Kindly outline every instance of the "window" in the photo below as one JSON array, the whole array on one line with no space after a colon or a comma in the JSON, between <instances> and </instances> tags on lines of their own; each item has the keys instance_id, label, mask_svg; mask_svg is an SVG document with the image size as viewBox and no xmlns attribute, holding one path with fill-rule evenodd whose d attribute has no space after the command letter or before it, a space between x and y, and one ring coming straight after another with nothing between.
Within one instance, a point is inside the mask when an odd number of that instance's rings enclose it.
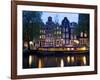
<instances>
[{"instance_id":1,"label":"window","mask_svg":"<svg viewBox=\"0 0 100 80\"><path fill-rule=\"evenodd\" d=\"M71 33L74 33L74 29L71 29Z\"/></svg>"},{"instance_id":2,"label":"window","mask_svg":"<svg viewBox=\"0 0 100 80\"><path fill-rule=\"evenodd\" d=\"M66 32L68 32L68 28L66 28Z\"/></svg>"},{"instance_id":3,"label":"window","mask_svg":"<svg viewBox=\"0 0 100 80\"><path fill-rule=\"evenodd\" d=\"M87 33L84 33L84 37L87 37Z\"/></svg>"},{"instance_id":4,"label":"window","mask_svg":"<svg viewBox=\"0 0 100 80\"><path fill-rule=\"evenodd\" d=\"M71 39L73 39L73 35L71 35Z\"/></svg>"},{"instance_id":5,"label":"window","mask_svg":"<svg viewBox=\"0 0 100 80\"><path fill-rule=\"evenodd\" d=\"M40 39L45 39L45 35L40 35Z\"/></svg>"},{"instance_id":6,"label":"window","mask_svg":"<svg viewBox=\"0 0 100 80\"><path fill-rule=\"evenodd\" d=\"M59 27L56 28L59 29Z\"/></svg>"},{"instance_id":7,"label":"window","mask_svg":"<svg viewBox=\"0 0 100 80\"><path fill-rule=\"evenodd\" d=\"M65 28L63 28L63 32L65 32Z\"/></svg>"},{"instance_id":8,"label":"window","mask_svg":"<svg viewBox=\"0 0 100 80\"><path fill-rule=\"evenodd\" d=\"M57 31L57 34L61 34L61 31Z\"/></svg>"},{"instance_id":9,"label":"window","mask_svg":"<svg viewBox=\"0 0 100 80\"><path fill-rule=\"evenodd\" d=\"M42 38L40 34L40 40Z\"/></svg>"},{"instance_id":10,"label":"window","mask_svg":"<svg viewBox=\"0 0 100 80\"><path fill-rule=\"evenodd\" d=\"M69 44L69 40L67 38L66 43L67 44Z\"/></svg>"},{"instance_id":11,"label":"window","mask_svg":"<svg viewBox=\"0 0 100 80\"><path fill-rule=\"evenodd\" d=\"M80 36L83 37L83 32L82 33L81 31Z\"/></svg>"},{"instance_id":12,"label":"window","mask_svg":"<svg viewBox=\"0 0 100 80\"><path fill-rule=\"evenodd\" d=\"M76 39L76 35L74 35L74 39Z\"/></svg>"},{"instance_id":13,"label":"window","mask_svg":"<svg viewBox=\"0 0 100 80\"><path fill-rule=\"evenodd\" d=\"M40 30L40 33L44 33L45 35L45 30Z\"/></svg>"},{"instance_id":14,"label":"window","mask_svg":"<svg viewBox=\"0 0 100 80\"><path fill-rule=\"evenodd\" d=\"M69 34L67 32L66 37L67 38L69 38Z\"/></svg>"},{"instance_id":15,"label":"window","mask_svg":"<svg viewBox=\"0 0 100 80\"><path fill-rule=\"evenodd\" d=\"M65 38L65 34L63 34L63 38Z\"/></svg>"}]
</instances>

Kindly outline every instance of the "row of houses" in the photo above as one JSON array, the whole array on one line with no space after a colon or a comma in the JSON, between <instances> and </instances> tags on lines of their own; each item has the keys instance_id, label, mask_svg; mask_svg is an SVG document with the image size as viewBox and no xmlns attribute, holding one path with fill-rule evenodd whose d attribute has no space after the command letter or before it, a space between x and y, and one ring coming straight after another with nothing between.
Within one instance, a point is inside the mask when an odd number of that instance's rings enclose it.
<instances>
[{"instance_id":1,"label":"row of houses","mask_svg":"<svg viewBox=\"0 0 100 80\"><path fill-rule=\"evenodd\" d=\"M75 32L75 28L76 28L78 24L74 22L72 22L70 23L68 19L66 18L68 17L64 17L64 18L61 23L61 25L57 24L59 23L55 23L52 21L52 17L48 17L48 20L45 25L42 25L40 31L40 35L38 40L33 40L34 46L35 48L35 46L38 47L65 47L72 46L76 46L80 45L81 46L85 46L83 45L87 46L89 45L89 41L87 33L83 32L79 32L81 33L78 35L77 35L73 32Z\"/></svg>"}]
</instances>

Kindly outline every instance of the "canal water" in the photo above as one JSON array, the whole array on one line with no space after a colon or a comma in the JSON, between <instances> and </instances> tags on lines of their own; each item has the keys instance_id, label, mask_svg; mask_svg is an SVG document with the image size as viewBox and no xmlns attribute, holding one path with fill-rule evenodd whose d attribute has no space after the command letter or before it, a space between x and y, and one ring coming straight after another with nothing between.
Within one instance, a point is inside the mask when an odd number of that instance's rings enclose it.
<instances>
[{"instance_id":1,"label":"canal water","mask_svg":"<svg viewBox=\"0 0 100 80\"><path fill-rule=\"evenodd\" d=\"M46 68L50 67L48 68L57 67L62 67L77 66L88 66L89 64L89 52L82 53L68 54L67 55L67 51L64 55L58 56L56 55L52 56L54 55L50 55L46 56L48 55L44 56L45 55L37 56L40 54L35 55L37 54L27 54L23 53L23 67L24 69L31 68ZM55 53L57 52L54 53L57 54L62 54L59 52Z\"/></svg>"}]
</instances>

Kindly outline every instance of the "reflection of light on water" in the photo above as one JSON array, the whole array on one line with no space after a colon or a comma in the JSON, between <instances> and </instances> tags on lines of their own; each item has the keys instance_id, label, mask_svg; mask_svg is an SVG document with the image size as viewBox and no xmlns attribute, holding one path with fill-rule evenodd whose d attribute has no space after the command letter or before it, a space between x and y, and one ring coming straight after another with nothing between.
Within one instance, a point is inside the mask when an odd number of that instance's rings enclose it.
<instances>
[{"instance_id":1,"label":"reflection of light on water","mask_svg":"<svg viewBox=\"0 0 100 80\"><path fill-rule=\"evenodd\" d=\"M57 58L56 56L56 63L58 59Z\"/></svg>"},{"instance_id":2,"label":"reflection of light on water","mask_svg":"<svg viewBox=\"0 0 100 80\"><path fill-rule=\"evenodd\" d=\"M83 56L83 64L86 65L86 58L87 57Z\"/></svg>"},{"instance_id":3,"label":"reflection of light on water","mask_svg":"<svg viewBox=\"0 0 100 80\"><path fill-rule=\"evenodd\" d=\"M33 65L32 64L32 56L30 54L29 59L29 66Z\"/></svg>"},{"instance_id":4,"label":"reflection of light on water","mask_svg":"<svg viewBox=\"0 0 100 80\"><path fill-rule=\"evenodd\" d=\"M70 56L67 57L67 61L69 64L70 60Z\"/></svg>"},{"instance_id":5,"label":"reflection of light on water","mask_svg":"<svg viewBox=\"0 0 100 80\"><path fill-rule=\"evenodd\" d=\"M71 59L72 62L74 62L74 56L72 56Z\"/></svg>"},{"instance_id":6,"label":"reflection of light on water","mask_svg":"<svg viewBox=\"0 0 100 80\"><path fill-rule=\"evenodd\" d=\"M43 60L39 59L38 66L38 68L41 68L42 66L42 61Z\"/></svg>"},{"instance_id":7,"label":"reflection of light on water","mask_svg":"<svg viewBox=\"0 0 100 80\"><path fill-rule=\"evenodd\" d=\"M63 67L64 67L64 62L63 58L61 58L61 62L60 66Z\"/></svg>"}]
</instances>

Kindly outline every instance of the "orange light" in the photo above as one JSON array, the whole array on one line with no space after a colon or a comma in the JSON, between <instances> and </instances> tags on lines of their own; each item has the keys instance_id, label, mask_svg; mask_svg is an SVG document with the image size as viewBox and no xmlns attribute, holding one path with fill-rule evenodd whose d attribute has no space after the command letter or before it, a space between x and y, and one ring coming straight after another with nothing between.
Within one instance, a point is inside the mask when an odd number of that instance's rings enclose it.
<instances>
[{"instance_id":1,"label":"orange light","mask_svg":"<svg viewBox=\"0 0 100 80\"><path fill-rule=\"evenodd\" d=\"M71 48L71 50L74 50L74 48Z\"/></svg>"},{"instance_id":2,"label":"orange light","mask_svg":"<svg viewBox=\"0 0 100 80\"><path fill-rule=\"evenodd\" d=\"M86 58L87 57L83 56L83 62L85 66L86 64Z\"/></svg>"},{"instance_id":3,"label":"orange light","mask_svg":"<svg viewBox=\"0 0 100 80\"><path fill-rule=\"evenodd\" d=\"M82 50L87 50L87 48L85 46L80 49Z\"/></svg>"},{"instance_id":4,"label":"orange light","mask_svg":"<svg viewBox=\"0 0 100 80\"><path fill-rule=\"evenodd\" d=\"M70 60L70 56L67 57L67 61L69 64Z\"/></svg>"},{"instance_id":5,"label":"orange light","mask_svg":"<svg viewBox=\"0 0 100 80\"><path fill-rule=\"evenodd\" d=\"M67 48L68 51L70 51L70 48Z\"/></svg>"},{"instance_id":6,"label":"orange light","mask_svg":"<svg viewBox=\"0 0 100 80\"><path fill-rule=\"evenodd\" d=\"M71 60L73 63L74 61L74 57L72 55Z\"/></svg>"},{"instance_id":7,"label":"orange light","mask_svg":"<svg viewBox=\"0 0 100 80\"><path fill-rule=\"evenodd\" d=\"M41 68L42 66L42 61L43 60L39 59L38 66L38 68Z\"/></svg>"},{"instance_id":8,"label":"orange light","mask_svg":"<svg viewBox=\"0 0 100 80\"><path fill-rule=\"evenodd\" d=\"M24 47L28 48L28 43L26 42L24 42Z\"/></svg>"},{"instance_id":9,"label":"orange light","mask_svg":"<svg viewBox=\"0 0 100 80\"><path fill-rule=\"evenodd\" d=\"M65 60L61 59L61 63L60 66L63 67L64 67L64 61Z\"/></svg>"},{"instance_id":10,"label":"orange light","mask_svg":"<svg viewBox=\"0 0 100 80\"><path fill-rule=\"evenodd\" d=\"M30 54L29 59L29 66L31 66L32 62L32 56Z\"/></svg>"},{"instance_id":11,"label":"orange light","mask_svg":"<svg viewBox=\"0 0 100 80\"><path fill-rule=\"evenodd\" d=\"M82 51L84 51L88 49L84 46L85 47L77 48L77 50Z\"/></svg>"},{"instance_id":12,"label":"orange light","mask_svg":"<svg viewBox=\"0 0 100 80\"><path fill-rule=\"evenodd\" d=\"M74 40L75 43L78 44L79 44L79 41L78 40Z\"/></svg>"}]
</instances>

